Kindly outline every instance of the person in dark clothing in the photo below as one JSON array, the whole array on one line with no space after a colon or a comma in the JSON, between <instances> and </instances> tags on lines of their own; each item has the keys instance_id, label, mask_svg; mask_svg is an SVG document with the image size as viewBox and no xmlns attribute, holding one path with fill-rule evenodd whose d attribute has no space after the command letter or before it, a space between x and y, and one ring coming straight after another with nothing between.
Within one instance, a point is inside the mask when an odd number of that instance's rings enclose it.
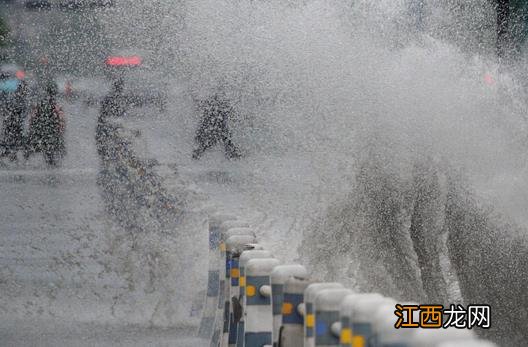
<instances>
[{"instance_id":1,"label":"person in dark clothing","mask_svg":"<svg viewBox=\"0 0 528 347\"><path fill-rule=\"evenodd\" d=\"M63 111L57 103L55 98L57 94L57 86L53 83L49 83L46 88L46 97L39 103L30 120L28 144L24 157L29 158L30 154L34 152L42 152L47 163L51 165L55 165L58 158L62 158L65 153L64 133L65 129L65 120Z\"/></svg>"},{"instance_id":2,"label":"person in dark clothing","mask_svg":"<svg viewBox=\"0 0 528 347\"><path fill-rule=\"evenodd\" d=\"M510 19L511 15L510 0L496 0L496 8L497 40L496 44L497 54L499 58L504 58L512 47L510 32Z\"/></svg>"},{"instance_id":3,"label":"person in dark clothing","mask_svg":"<svg viewBox=\"0 0 528 347\"><path fill-rule=\"evenodd\" d=\"M24 144L24 125L27 108L27 84L23 81L21 81L17 88L16 92L10 100L8 100L3 127L4 133L4 137L3 141L4 149L0 156L2 157L7 156L10 160L15 161L17 158L17 151L23 148Z\"/></svg>"},{"instance_id":4,"label":"person in dark clothing","mask_svg":"<svg viewBox=\"0 0 528 347\"><path fill-rule=\"evenodd\" d=\"M192 155L193 159L199 159L206 150L214 146L219 142L223 142L226 157L230 159L235 159L240 157L239 150L232 141L232 135L228 126L228 120L235 112L227 100L217 93L209 99L201 103L200 108L203 115L202 121L197 131L195 139L197 146Z\"/></svg>"},{"instance_id":5,"label":"person in dark clothing","mask_svg":"<svg viewBox=\"0 0 528 347\"><path fill-rule=\"evenodd\" d=\"M115 117L120 117L124 115L126 111L126 101L123 95L124 83L123 79L119 79L114 82L112 91L103 99L101 106L100 114L100 118Z\"/></svg>"},{"instance_id":6,"label":"person in dark clothing","mask_svg":"<svg viewBox=\"0 0 528 347\"><path fill-rule=\"evenodd\" d=\"M119 79L114 82L112 91L106 96L101 103L101 107L99 115L96 130L97 150L102 159L107 161L110 157L110 153L106 149L106 144L112 133L112 128L107 121L108 118L117 117L122 117L126 111L126 101L123 96L123 87L124 83L122 79Z\"/></svg>"}]
</instances>

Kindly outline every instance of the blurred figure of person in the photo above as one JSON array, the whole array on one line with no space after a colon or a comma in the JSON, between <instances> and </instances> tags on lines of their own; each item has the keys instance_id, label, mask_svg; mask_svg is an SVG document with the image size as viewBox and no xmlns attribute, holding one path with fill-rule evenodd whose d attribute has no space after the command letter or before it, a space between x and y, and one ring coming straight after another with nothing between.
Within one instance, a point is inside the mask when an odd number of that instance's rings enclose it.
<instances>
[{"instance_id":1,"label":"blurred figure of person","mask_svg":"<svg viewBox=\"0 0 528 347\"><path fill-rule=\"evenodd\" d=\"M100 114L99 118L116 117L120 117L124 115L126 111L126 101L123 95L124 83L123 79L117 79L114 83L111 91L103 100L101 104Z\"/></svg>"},{"instance_id":2,"label":"blurred figure of person","mask_svg":"<svg viewBox=\"0 0 528 347\"><path fill-rule=\"evenodd\" d=\"M123 87L124 83L122 79L118 79L114 83L111 91L102 101L96 129L96 141L98 154L105 160L109 158L109 153L105 150L106 146L106 142L111 134L110 126L107 121L108 118L125 116L126 108L126 101L123 95Z\"/></svg>"},{"instance_id":3,"label":"blurred figure of person","mask_svg":"<svg viewBox=\"0 0 528 347\"><path fill-rule=\"evenodd\" d=\"M512 39L510 35L511 9L510 4L510 0L496 0L496 13L497 37L496 48L499 59L504 59L512 48Z\"/></svg>"},{"instance_id":4,"label":"blurred figure of person","mask_svg":"<svg viewBox=\"0 0 528 347\"><path fill-rule=\"evenodd\" d=\"M58 86L54 83L48 83L46 87L46 96L39 102L30 119L28 141L25 156L26 160L33 152L41 152L49 165L57 165L57 160L62 158L65 153L65 144L64 140L65 126L65 119L63 111L56 101L56 96L58 92Z\"/></svg>"},{"instance_id":5,"label":"blurred figure of person","mask_svg":"<svg viewBox=\"0 0 528 347\"><path fill-rule=\"evenodd\" d=\"M206 150L216 145L217 143L222 142L225 152L226 157L230 159L235 159L240 158L240 151L232 141L232 135L228 125L229 118L234 116L235 112L223 93L217 92L210 98L200 103L200 109L202 113L202 121L196 133L195 140L197 146L193 152L192 159L199 159Z\"/></svg>"},{"instance_id":6,"label":"blurred figure of person","mask_svg":"<svg viewBox=\"0 0 528 347\"><path fill-rule=\"evenodd\" d=\"M14 94L7 102L5 110L5 116L3 124L4 140L4 147L3 151L0 155L0 157L8 157L11 161L15 161L17 158L17 151L24 148L24 126L27 109L27 97L28 91L26 81L20 81L20 82Z\"/></svg>"},{"instance_id":7,"label":"blurred figure of person","mask_svg":"<svg viewBox=\"0 0 528 347\"><path fill-rule=\"evenodd\" d=\"M419 32L423 31L424 27L424 20L426 8L425 4L425 0L408 0L407 5L410 17L411 23L411 30Z\"/></svg>"}]
</instances>

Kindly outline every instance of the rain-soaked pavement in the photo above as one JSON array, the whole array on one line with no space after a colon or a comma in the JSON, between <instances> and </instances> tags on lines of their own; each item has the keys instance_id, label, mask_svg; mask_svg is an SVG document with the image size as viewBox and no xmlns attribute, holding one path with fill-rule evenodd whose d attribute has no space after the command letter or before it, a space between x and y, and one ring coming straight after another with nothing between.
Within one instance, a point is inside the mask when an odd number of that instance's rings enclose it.
<instances>
[{"instance_id":1,"label":"rain-soaked pavement","mask_svg":"<svg viewBox=\"0 0 528 347\"><path fill-rule=\"evenodd\" d=\"M169 248L178 235L164 236L148 234L138 237L118 223L133 213L128 206L116 214L108 211L108 199L113 198L101 187L101 166L96 147L95 131L99 105L88 105L81 100L73 102L61 100L67 119L66 145L68 154L59 168L49 168L38 153L25 162L20 152L18 162L0 160L0 346L194 346L204 344L193 337L198 312L194 309L194 321L189 320L190 311L187 306L181 308L169 301L189 302L185 285L171 283L180 259L163 262L175 249L159 250L153 239L160 236ZM14 55L31 70L44 55L62 72L90 78L97 74L107 50L111 48L94 12L77 13L73 11L28 11L21 0L2 5L18 43Z\"/></svg>"},{"instance_id":2,"label":"rain-soaked pavement","mask_svg":"<svg viewBox=\"0 0 528 347\"><path fill-rule=\"evenodd\" d=\"M130 324L125 320L119 320L120 313L116 312L116 296L126 291L124 281L117 270L111 268L115 262L108 245L109 232L116 232L116 227L105 211L101 193L97 183L99 163L95 146L94 130L96 122L96 112L78 104L64 107L68 118L67 142L68 154L61 168L47 168L42 159L37 155L26 162L22 159L17 163L3 162L0 171L0 180L2 188L0 223L0 317L0 339L3 346L40 346L147 345L193 345L192 339L184 338L191 335L193 330L180 328L162 329L150 329L148 325Z\"/></svg>"}]
</instances>

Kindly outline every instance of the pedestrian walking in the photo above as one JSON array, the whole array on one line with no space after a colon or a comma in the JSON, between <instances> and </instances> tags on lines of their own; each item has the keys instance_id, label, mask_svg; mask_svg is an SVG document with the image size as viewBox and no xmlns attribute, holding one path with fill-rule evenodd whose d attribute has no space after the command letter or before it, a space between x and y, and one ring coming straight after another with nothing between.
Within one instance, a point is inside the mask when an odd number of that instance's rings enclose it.
<instances>
[{"instance_id":1,"label":"pedestrian walking","mask_svg":"<svg viewBox=\"0 0 528 347\"><path fill-rule=\"evenodd\" d=\"M27 110L27 85L24 81L20 81L14 95L8 99L5 109L5 116L3 124L3 150L0 156L3 157L7 157L14 162L17 158L17 151L24 148L24 126Z\"/></svg>"},{"instance_id":2,"label":"pedestrian walking","mask_svg":"<svg viewBox=\"0 0 528 347\"><path fill-rule=\"evenodd\" d=\"M204 152L220 142L223 144L226 157L230 159L236 159L241 156L239 150L232 140L232 135L228 125L229 120L234 117L235 111L225 96L221 93L216 93L210 98L200 103L200 109L202 113L202 121L196 133L195 141L197 146L193 152L192 159L198 159L202 156Z\"/></svg>"}]
</instances>

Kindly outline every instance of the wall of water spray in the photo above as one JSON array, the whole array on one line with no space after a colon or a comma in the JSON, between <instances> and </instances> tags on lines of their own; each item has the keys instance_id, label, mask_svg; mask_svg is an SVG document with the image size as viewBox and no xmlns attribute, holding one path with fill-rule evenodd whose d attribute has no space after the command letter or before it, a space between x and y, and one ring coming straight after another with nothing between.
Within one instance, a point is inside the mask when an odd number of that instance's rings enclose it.
<instances>
[{"instance_id":1,"label":"wall of water spray","mask_svg":"<svg viewBox=\"0 0 528 347\"><path fill-rule=\"evenodd\" d=\"M521 318L527 315L520 288L527 287L523 269L528 221L524 211L528 203L526 98L522 81L523 65L500 66L497 62L494 4L484 0L460 1L451 0L418 2L400 1L230 1L194 0L171 5L162 1L140 8L163 14L156 30L172 33L158 48L167 53L167 68L186 85L192 98L201 98L222 85L242 116L233 122L237 142L241 143L248 157L269 158L308 157L319 176L313 186L336 193L322 202L323 210L310 209L314 222L306 226L299 254L315 267L322 267L333 280L346 268L349 281L362 291L382 287L386 294L403 299L408 297L445 302L488 303L496 308L497 329L488 332L502 341L521 341L526 327ZM329 158L341 162L329 167Z\"/></svg>"}]
</instances>

